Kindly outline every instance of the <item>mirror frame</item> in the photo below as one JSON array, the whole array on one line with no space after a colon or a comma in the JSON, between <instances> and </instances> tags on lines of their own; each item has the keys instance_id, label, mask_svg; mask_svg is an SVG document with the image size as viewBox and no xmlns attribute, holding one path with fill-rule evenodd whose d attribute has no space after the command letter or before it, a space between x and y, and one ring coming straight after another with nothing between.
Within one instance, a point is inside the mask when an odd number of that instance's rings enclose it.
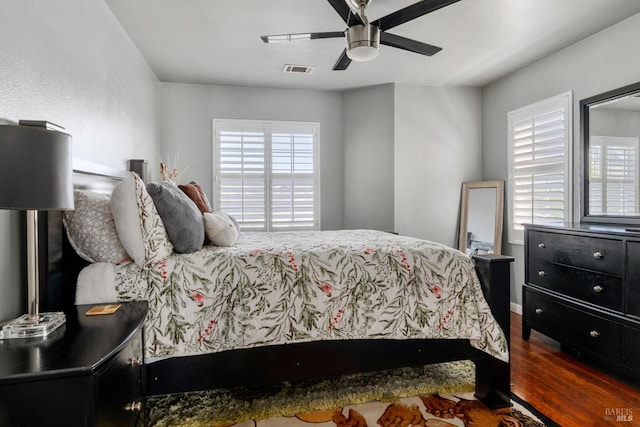
<instances>
[{"instance_id":1,"label":"mirror frame","mask_svg":"<svg viewBox=\"0 0 640 427\"><path fill-rule=\"evenodd\" d=\"M588 223L631 224L634 225L640 224L640 215L636 216L594 215L589 215L589 158L590 130L589 115L590 107L599 104L620 98L635 94L640 94L640 82L619 88L580 100L580 114L582 138L582 150L581 154L582 168L582 176L583 182L581 188L582 209L581 214L581 222Z\"/></svg>"},{"instance_id":2,"label":"mirror frame","mask_svg":"<svg viewBox=\"0 0 640 427\"><path fill-rule=\"evenodd\" d=\"M469 217L469 190L473 189L492 188L496 189L495 219L494 230L494 246L493 253L499 255L501 251L503 224L504 183L504 181L499 181L484 181L464 182L462 185L462 192L461 213L458 248L461 252L466 252L467 242L467 225Z\"/></svg>"}]
</instances>

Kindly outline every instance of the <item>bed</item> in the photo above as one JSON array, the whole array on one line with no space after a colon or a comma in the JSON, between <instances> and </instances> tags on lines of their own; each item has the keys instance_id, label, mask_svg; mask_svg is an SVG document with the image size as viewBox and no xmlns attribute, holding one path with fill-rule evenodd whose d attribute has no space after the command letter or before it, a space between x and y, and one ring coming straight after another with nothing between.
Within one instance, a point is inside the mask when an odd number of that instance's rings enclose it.
<instances>
[{"instance_id":1,"label":"bed","mask_svg":"<svg viewBox=\"0 0 640 427\"><path fill-rule=\"evenodd\" d=\"M89 262L62 224L61 217L51 213L42 223L49 241L41 255L45 275L41 291L46 309L70 310L74 303L92 303L146 299L151 305L145 328L147 395L156 395L273 382L291 381L457 360L472 360L476 366L476 397L492 408L509 406L509 366L508 362L510 257L495 255L474 256L472 260L456 250L424 240L372 230L338 230L315 232L242 233L231 247L208 245L193 253L171 253L154 234L149 240L148 261ZM75 189L108 194L116 186L130 179L127 173L83 163L74 170Z\"/></svg>"}]
</instances>

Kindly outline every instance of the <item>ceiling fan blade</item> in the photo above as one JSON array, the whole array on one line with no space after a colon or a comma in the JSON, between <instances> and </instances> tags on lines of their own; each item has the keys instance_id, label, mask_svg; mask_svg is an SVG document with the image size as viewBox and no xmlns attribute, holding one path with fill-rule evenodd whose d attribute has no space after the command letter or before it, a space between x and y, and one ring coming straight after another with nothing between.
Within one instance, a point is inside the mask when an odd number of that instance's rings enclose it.
<instances>
[{"instance_id":1,"label":"ceiling fan blade","mask_svg":"<svg viewBox=\"0 0 640 427\"><path fill-rule=\"evenodd\" d=\"M385 16L371 23L377 26L383 31L390 29L409 21L459 1L461 0L423 0Z\"/></svg>"},{"instance_id":2,"label":"ceiling fan blade","mask_svg":"<svg viewBox=\"0 0 640 427\"><path fill-rule=\"evenodd\" d=\"M333 68L333 70L346 70L347 68L350 64L352 60L347 56L347 52L345 48L338 60L335 64Z\"/></svg>"},{"instance_id":3,"label":"ceiling fan blade","mask_svg":"<svg viewBox=\"0 0 640 427\"><path fill-rule=\"evenodd\" d=\"M344 21L344 22L348 24L349 16L351 14L351 10L347 4L344 0L327 0L330 4L336 11Z\"/></svg>"},{"instance_id":4,"label":"ceiling fan blade","mask_svg":"<svg viewBox=\"0 0 640 427\"><path fill-rule=\"evenodd\" d=\"M389 46L421 54L431 56L443 49L440 47L436 46L392 34L385 32L380 32L380 43Z\"/></svg>"},{"instance_id":5,"label":"ceiling fan blade","mask_svg":"<svg viewBox=\"0 0 640 427\"><path fill-rule=\"evenodd\" d=\"M355 25L361 25L363 24L362 20L358 14L353 13L349 6L347 4L345 0L327 0L348 26Z\"/></svg>"},{"instance_id":6,"label":"ceiling fan blade","mask_svg":"<svg viewBox=\"0 0 640 427\"><path fill-rule=\"evenodd\" d=\"M345 36L344 31L338 32L330 32L308 33L285 34L275 35L265 35L260 38L266 43L277 43L294 41L307 40L317 39L332 38L340 38Z\"/></svg>"}]
</instances>

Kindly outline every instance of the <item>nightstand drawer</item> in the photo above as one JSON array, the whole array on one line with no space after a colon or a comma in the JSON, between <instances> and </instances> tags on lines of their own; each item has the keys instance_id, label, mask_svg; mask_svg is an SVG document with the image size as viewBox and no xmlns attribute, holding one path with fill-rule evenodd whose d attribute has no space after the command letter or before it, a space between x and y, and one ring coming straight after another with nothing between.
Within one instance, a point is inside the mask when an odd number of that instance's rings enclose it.
<instances>
[{"instance_id":1,"label":"nightstand drawer","mask_svg":"<svg viewBox=\"0 0 640 427\"><path fill-rule=\"evenodd\" d=\"M616 360L620 359L621 345L621 328L619 324L604 318L555 301L540 294L525 289L526 297L525 315L529 326L561 342L573 344L591 352L610 357Z\"/></svg>"},{"instance_id":2,"label":"nightstand drawer","mask_svg":"<svg viewBox=\"0 0 640 427\"><path fill-rule=\"evenodd\" d=\"M623 265L620 261L623 257L623 242L615 240L537 231L530 231L528 235L528 254L530 258L537 258L555 263L587 269L619 276L623 276Z\"/></svg>"},{"instance_id":3,"label":"nightstand drawer","mask_svg":"<svg viewBox=\"0 0 640 427\"><path fill-rule=\"evenodd\" d=\"M623 309L622 278L609 275L595 273L591 271L551 263L547 261L531 257L528 262L528 268L529 274L528 283L532 283L587 302L621 312Z\"/></svg>"},{"instance_id":4,"label":"nightstand drawer","mask_svg":"<svg viewBox=\"0 0 640 427\"><path fill-rule=\"evenodd\" d=\"M144 385L143 342L142 330L140 328L131 339L125 348L103 369L98 374L98 385L97 398L98 418L107 425L125 425L132 426L137 425L138 420L141 420L144 413Z\"/></svg>"}]
</instances>

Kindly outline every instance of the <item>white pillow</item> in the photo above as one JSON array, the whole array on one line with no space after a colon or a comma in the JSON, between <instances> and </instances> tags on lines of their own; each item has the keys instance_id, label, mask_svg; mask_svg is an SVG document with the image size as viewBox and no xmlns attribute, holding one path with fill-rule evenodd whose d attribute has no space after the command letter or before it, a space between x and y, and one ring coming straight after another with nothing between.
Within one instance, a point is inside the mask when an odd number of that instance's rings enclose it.
<instances>
[{"instance_id":1,"label":"white pillow","mask_svg":"<svg viewBox=\"0 0 640 427\"><path fill-rule=\"evenodd\" d=\"M237 227L233 220L226 214L218 211L219 212L207 212L203 214L203 216L205 227L205 233L208 239L216 246L233 246L239 238L239 232Z\"/></svg>"},{"instance_id":2,"label":"white pillow","mask_svg":"<svg viewBox=\"0 0 640 427\"><path fill-rule=\"evenodd\" d=\"M130 258L122 244L117 233L110 205L110 196L107 194L75 189L74 194L75 209L63 213L63 221L69 242L81 258L93 263L98 262L105 262L117 264Z\"/></svg>"},{"instance_id":3,"label":"white pillow","mask_svg":"<svg viewBox=\"0 0 640 427\"><path fill-rule=\"evenodd\" d=\"M114 302L118 300L118 296L114 286L115 280L115 265L107 263L96 263L88 266L81 270L78 276L76 287L75 305L86 304L97 304Z\"/></svg>"},{"instance_id":4,"label":"white pillow","mask_svg":"<svg viewBox=\"0 0 640 427\"><path fill-rule=\"evenodd\" d=\"M117 231L123 246L134 261L141 268L150 267L170 255L173 249L167 235L166 230L144 183L135 173L131 172L125 179L114 188L111 197L111 207Z\"/></svg>"}]
</instances>

